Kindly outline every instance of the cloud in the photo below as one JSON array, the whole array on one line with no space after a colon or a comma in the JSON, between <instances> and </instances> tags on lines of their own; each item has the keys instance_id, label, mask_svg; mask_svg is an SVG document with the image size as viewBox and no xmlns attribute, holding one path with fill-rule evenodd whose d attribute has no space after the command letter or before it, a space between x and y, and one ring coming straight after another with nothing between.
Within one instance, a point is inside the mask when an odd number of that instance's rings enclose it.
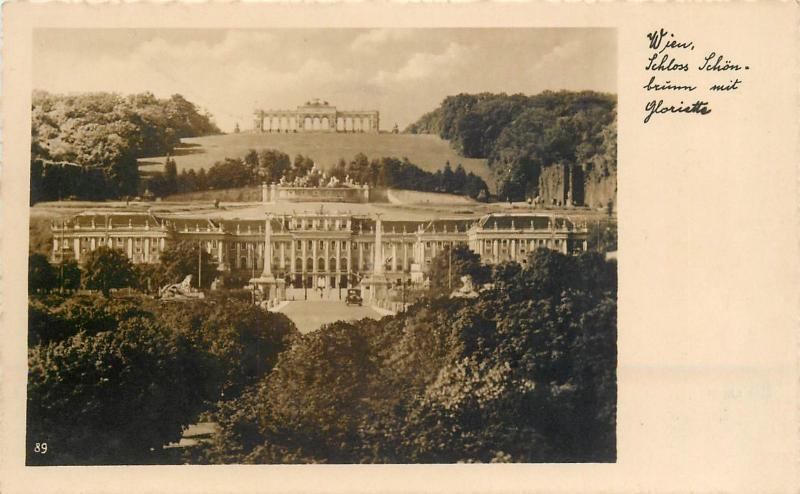
<instances>
[{"instance_id":1,"label":"cloud","mask_svg":"<svg viewBox=\"0 0 800 494\"><path fill-rule=\"evenodd\" d=\"M354 39L350 45L350 49L357 52L374 52L388 44L399 42L411 39L413 33L409 30L391 29L374 29L359 35Z\"/></svg>"},{"instance_id":2,"label":"cloud","mask_svg":"<svg viewBox=\"0 0 800 494\"><path fill-rule=\"evenodd\" d=\"M372 83L380 85L408 83L433 78L449 78L454 70L460 69L467 64L471 51L465 46L455 43L450 43L442 53L427 53L421 52L415 53L396 71L381 70L371 79Z\"/></svg>"},{"instance_id":3,"label":"cloud","mask_svg":"<svg viewBox=\"0 0 800 494\"><path fill-rule=\"evenodd\" d=\"M546 89L587 89L614 90L616 78L615 38L611 30L491 30L383 29L287 29L283 30L117 30L113 33L87 30L57 30L41 32L35 46L34 87L56 92L111 91L125 94L149 91L162 98L176 93L209 110L223 130L232 130L235 122L247 129L255 107L290 109L315 96L344 109L378 108L383 121L403 126L436 106L445 96L462 92L522 92L530 94Z\"/></svg>"},{"instance_id":4,"label":"cloud","mask_svg":"<svg viewBox=\"0 0 800 494\"><path fill-rule=\"evenodd\" d=\"M566 63L571 65L575 63L575 59L582 55L586 48L581 40L574 39L558 45L553 48L547 53L541 56L536 63L527 70L532 75L537 75L543 72L558 70L563 70Z\"/></svg>"}]
</instances>

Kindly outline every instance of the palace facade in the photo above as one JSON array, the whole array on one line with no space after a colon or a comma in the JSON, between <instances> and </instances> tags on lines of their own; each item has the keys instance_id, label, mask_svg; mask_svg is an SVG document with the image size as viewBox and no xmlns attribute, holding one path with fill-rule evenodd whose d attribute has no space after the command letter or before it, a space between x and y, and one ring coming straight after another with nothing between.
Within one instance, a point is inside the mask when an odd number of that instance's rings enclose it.
<instances>
[{"instance_id":1,"label":"palace facade","mask_svg":"<svg viewBox=\"0 0 800 494\"><path fill-rule=\"evenodd\" d=\"M123 250L134 263L158 263L161 252L173 242L187 241L199 243L217 262L220 270L253 277L266 272L292 286L346 287L355 280L378 273L390 280L411 278L421 280L435 256L445 248L463 244L481 256L483 262L493 264L505 261L522 261L530 251L543 247L569 254L587 250L588 227L565 216L545 213L494 213L472 218L446 218L419 220L384 219L379 215L362 215L335 213L311 212L288 215L268 214L267 219L215 219L152 213L148 211L112 211L92 210L81 213L64 222L53 224L53 262L72 258L78 261L101 245ZM270 265L264 267L265 249Z\"/></svg>"},{"instance_id":2,"label":"palace facade","mask_svg":"<svg viewBox=\"0 0 800 494\"><path fill-rule=\"evenodd\" d=\"M378 110L339 110L325 101L316 99L299 106L294 110L267 110L259 109L254 111L254 129L259 132L355 132L378 133L380 123Z\"/></svg>"}]
</instances>

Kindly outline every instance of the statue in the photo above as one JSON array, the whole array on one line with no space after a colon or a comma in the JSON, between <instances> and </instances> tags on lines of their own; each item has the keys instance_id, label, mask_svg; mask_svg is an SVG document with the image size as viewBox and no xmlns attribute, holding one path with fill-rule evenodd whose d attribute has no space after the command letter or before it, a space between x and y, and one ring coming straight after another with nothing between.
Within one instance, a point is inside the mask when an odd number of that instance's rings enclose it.
<instances>
[{"instance_id":1,"label":"statue","mask_svg":"<svg viewBox=\"0 0 800 494\"><path fill-rule=\"evenodd\" d=\"M471 275L465 275L460 277L461 283L462 281L462 286L454 291L450 296L450 298L474 298L478 296L478 293L475 289L473 281Z\"/></svg>"},{"instance_id":2,"label":"statue","mask_svg":"<svg viewBox=\"0 0 800 494\"><path fill-rule=\"evenodd\" d=\"M160 298L165 299L185 300L186 299L200 299L204 298L204 293L191 287L191 282L193 275L188 274L181 283L171 284L166 285L160 289L158 294Z\"/></svg>"}]
</instances>

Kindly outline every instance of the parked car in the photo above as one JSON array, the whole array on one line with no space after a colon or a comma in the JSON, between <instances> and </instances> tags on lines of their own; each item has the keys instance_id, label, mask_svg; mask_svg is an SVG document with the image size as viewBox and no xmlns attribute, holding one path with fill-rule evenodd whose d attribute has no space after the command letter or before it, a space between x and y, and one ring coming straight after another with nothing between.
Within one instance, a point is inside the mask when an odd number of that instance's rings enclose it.
<instances>
[{"instance_id":1,"label":"parked car","mask_svg":"<svg viewBox=\"0 0 800 494\"><path fill-rule=\"evenodd\" d=\"M345 301L347 306L352 305L350 304L361 306L363 302L360 289L351 288L347 290L347 295Z\"/></svg>"}]
</instances>

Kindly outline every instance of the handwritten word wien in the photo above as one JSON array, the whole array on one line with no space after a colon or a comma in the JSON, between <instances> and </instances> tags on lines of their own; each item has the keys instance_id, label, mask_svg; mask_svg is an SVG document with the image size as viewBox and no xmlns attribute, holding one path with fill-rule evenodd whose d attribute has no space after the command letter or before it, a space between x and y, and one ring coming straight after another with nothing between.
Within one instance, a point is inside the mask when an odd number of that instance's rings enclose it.
<instances>
[{"instance_id":1,"label":"handwritten word wien","mask_svg":"<svg viewBox=\"0 0 800 494\"><path fill-rule=\"evenodd\" d=\"M690 73L733 73L750 70L749 66L742 65L715 51L706 52L699 62L692 63L692 53L696 46L694 41L682 39L665 29L660 28L647 34L649 48L652 52L644 69L651 74L646 84L641 87L647 92L683 92L692 93L698 89L698 85L690 80L677 80L673 77L663 77L667 74L674 74L679 79L683 78L680 74L690 77ZM645 114L644 123L648 123L654 115L680 113L703 115L711 113L710 103L699 99L688 104L681 100L679 104L668 103L663 99L652 99L645 106ZM710 85L707 89L713 92L738 90L743 82L739 77Z\"/></svg>"}]
</instances>

